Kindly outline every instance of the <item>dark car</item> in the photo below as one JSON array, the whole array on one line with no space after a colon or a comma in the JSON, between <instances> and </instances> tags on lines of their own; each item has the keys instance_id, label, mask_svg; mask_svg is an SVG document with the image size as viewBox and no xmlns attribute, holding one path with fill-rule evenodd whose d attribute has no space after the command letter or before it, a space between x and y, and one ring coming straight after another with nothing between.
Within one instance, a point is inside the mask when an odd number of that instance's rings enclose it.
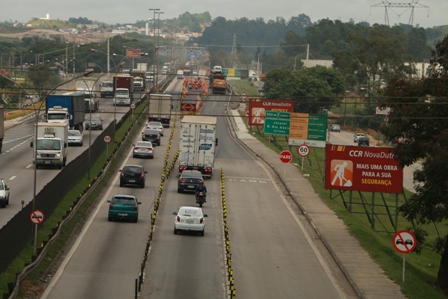
<instances>
[{"instance_id":1,"label":"dark car","mask_svg":"<svg viewBox=\"0 0 448 299\"><path fill-rule=\"evenodd\" d=\"M368 137L364 136L359 136L358 139L358 146L369 146L369 141L370 141Z\"/></svg>"},{"instance_id":2,"label":"dark car","mask_svg":"<svg viewBox=\"0 0 448 299\"><path fill-rule=\"evenodd\" d=\"M178 182L178 193L181 193L185 191L190 191L194 192L196 187L203 179L201 172L196 170L184 170L179 177Z\"/></svg>"},{"instance_id":3,"label":"dark car","mask_svg":"<svg viewBox=\"0 0 448 299\"><path fill-rule=\"evenodd\" d=\"M147 171L144 170L143 166L137 165L126 165L120 170L120 187L123 187L125 185L137 185L144 189L145 186L145 179Z\"/></svg>"},{"instance_id":4,"label":"dark car","mask_svg":"<svg viewBox=\"0 0 448 299\"><path fill-rule=\"evenodd\" d=\"M108 221L117 220L117 219L122 220L131 220L134 222L138 221L139 204L140 206L141 202L138 202L137 198L133 196L129 195L116 195L111 198L113 199L106 201L110 203L109 208L108 217Z\"/></svg>"},{"instance_id":5,"label":"dark car","mask_svg":"<svg viewBox=\"0 0 448 299\"><path fill-rule=\"evenodd\" d=\"M87 115L85 121L85 129L87 130L91 129L92 130L102 130L103 128L103 119L98 115Z\"/></svg>"},{"instance_id":6,"label":"dark car","mask_svg":"<svg viewBox=\"0 0 448 299\"><path fill-rule=\"evenodd\" d=\"M148 129L146 129L146 130L142 132L142 141L148 141L152 143L154 145L156 145L160 146L161 135L160 134L158 130Z\"/></svg>"}]
</instances>

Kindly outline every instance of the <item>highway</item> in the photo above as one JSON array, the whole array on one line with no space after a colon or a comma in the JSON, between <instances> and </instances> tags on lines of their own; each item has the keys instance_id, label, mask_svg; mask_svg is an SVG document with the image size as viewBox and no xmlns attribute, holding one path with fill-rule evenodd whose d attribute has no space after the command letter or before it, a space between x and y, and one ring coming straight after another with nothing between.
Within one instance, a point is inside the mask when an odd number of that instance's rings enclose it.
<instances>
[{"instance_id":1,"label":"highway","mask_svg":"<svg viewBox=\"0 0 448 299\"><path fill-rule=\"evenodd\" d=\"M204 209L208 215L204 238L195 234L173 234L173 213L182 205L195 205L193 194L177 194L177 178L172 176L166 181L146 270L140 298L227 298L223 241L219 170L223 168L226 175L225 181L229 215L228 223L232 233L233 265L238 286L238 296L242 298L272 298L279 295L283 298L355 298L343 276L339 273L327 255L306 227L297 208L292 207L284 198L277 182L260 162L252 157L232 139L224 115L224 108L227 97L210 96L204 105L201 115L218 115L218 145L214 176L206 182L208 194ZM150 227L150 218L160 178L167 141L166 133L160 148L156 148L155 160L134 159L129 156L122 164L140 164L149 170L145 189L126 187L120 188L115 178L74 245L51 280L42 298L133 298L135 280L138 276ZM107 200L114 194L133 194L142 202L138 223L107 222ZM172 150L178 146L179 133L177 125L173 141ZM180 79L170 86L170 91L180 90Z\"/></svg>"}]
</instances>

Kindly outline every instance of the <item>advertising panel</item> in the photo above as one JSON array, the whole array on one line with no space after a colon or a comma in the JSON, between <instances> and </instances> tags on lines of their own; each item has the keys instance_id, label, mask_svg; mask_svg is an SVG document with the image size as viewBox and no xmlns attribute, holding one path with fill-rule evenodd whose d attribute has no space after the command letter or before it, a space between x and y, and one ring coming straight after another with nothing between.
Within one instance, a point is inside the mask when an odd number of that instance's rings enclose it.
<instances>
[{"instance_id":1,"label":"advertising panel","mask_svg":"<svg viewBox=\"0 0 448 299\"><path fill-rule=\"evenodd\" d=\"M389 193L402 193L403 179L403 170L394 158L393 149L389 148L364 147L360 146L347 146L326 144L326 163L325 188L330 189L356 191L378 192Z\"/></svg>"},{"instance_id":2,"label":"advertising panel","mask_svg":"<svg viewBox=\"0 0 448 299\"><path fill-rule=\"evenodd\" d=\"M138 49L126 49L126 57L129 58L138 58L142 57L140 55L140 50Z\"/></svg>"},{"instance_id":3,"label":"advertising panel","mask_svg":"<svg viewBox=\"0 0 448 299\"><path fill-rule=\"evenodd\" d=\"M294 100L275 100L255 99L251 98L253 99L249 99L249 126L264 126L266 111L270 110L280 112L293 112L294 108Z\"/></svg>"}]
</instances>

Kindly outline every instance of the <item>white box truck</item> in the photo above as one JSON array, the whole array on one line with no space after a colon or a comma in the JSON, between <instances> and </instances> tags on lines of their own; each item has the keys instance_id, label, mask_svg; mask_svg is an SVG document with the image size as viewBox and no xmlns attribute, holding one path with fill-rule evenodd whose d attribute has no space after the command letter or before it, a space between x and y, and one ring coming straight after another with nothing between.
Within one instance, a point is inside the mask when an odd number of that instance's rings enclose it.
<instances>
[{"instance_id":1,"label":"white box truck","mask_svg":"<svg viewBox=\"0 0 448 299\"><path fill-rule=\"evenodd\" d=\"M209 116L186 115L182 118L180 131L179 160L179 175L184 170L200 170L204 178L211 178L212 176L215 158L215 149L218 144L218 140L216 137L216 131L217 117Z\"/></svg>"},{"instance_id":2,"label":"white box truck","mask_svg":"<svg viewBox=\"0 0 448 299\"><path fill-rule=\"evenodd\" d=\"M68 131L69 127L68 123L57 123L39 122L37 125L37 143L31 142L30 146L33 148L33 155L34 159L33 163L36 163L36 167L43 166L56 166L60 169L66 165L68 153Z\"/></svg>"},{"instance_id":3,"label":"white box truck","mask_svg":"<svg viewBox=\"0 0 448 299\"><path fill-rule=\"evenodd\" d=\"M150 97L149 112L148 117L148 121L158 121L162 123L163 127L170 127L171 114L173 106L172 101L172 94L151 94Z\"/></svg>"}]
</instances>

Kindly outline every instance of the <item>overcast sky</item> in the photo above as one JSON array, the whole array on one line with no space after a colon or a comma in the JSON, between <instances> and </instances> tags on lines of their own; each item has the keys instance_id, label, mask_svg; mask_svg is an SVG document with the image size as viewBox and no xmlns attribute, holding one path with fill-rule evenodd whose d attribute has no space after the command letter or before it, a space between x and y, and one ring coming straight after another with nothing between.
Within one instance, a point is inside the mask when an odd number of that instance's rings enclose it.
<instances>
[{"instance_id":1,"label":"overcast sky","mask_svg":"<svg viewBox=\"0 0 448 299\"><path fill-rule=\"evenodd\" d=\"M288 21L290 17L302 14L309 16L312 22L327 18L331 20L339 19L343 22L347 22L352 18L355 22L366 21L372 24L377 23L384 24L385 18L385 6L388 6L389 25L400 23L408 24L411 16L411 7L414 6L413 24L424 28L442 25L448 25L448 0L310 0L306 1L290 0L226 0L184 1L186 0L154 1L132 0L80 0L72 1L50 0L16 0L5 3L6 0L1 0L0 21L13 21L26 22L36 17L42 18L49 14L50 19L67 20L71 17L77 18L82 17L111 24L122 23L133 23L138 20L145 20L153 17L153 12L148 8L158 8L165 14L160 14L160 19L169 18L175 18L186 12L197 13L209 12L212 18L221 17L232 19L246 17L251 20L260 17L267 21L282 17ZM397 5L409 7L397 8L390 8ZM376 4L379 7L371 7Z\"/></svg>"}]
</instances>

